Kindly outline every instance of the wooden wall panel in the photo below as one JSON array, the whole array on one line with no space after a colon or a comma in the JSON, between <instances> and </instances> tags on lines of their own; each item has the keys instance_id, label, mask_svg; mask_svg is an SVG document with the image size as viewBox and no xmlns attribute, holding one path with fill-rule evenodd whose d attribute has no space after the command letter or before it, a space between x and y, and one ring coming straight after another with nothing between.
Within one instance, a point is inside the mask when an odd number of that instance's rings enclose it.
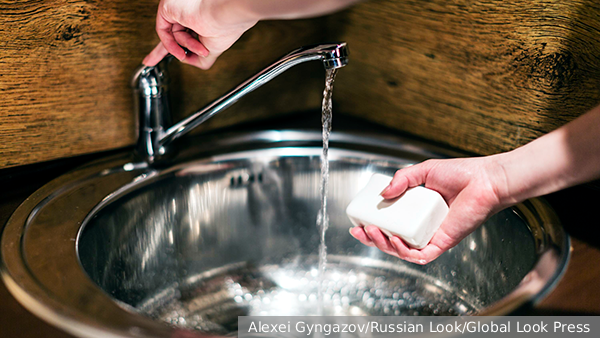
<instances>
[{"instance_id":1,"label":"wooden wall panel","mask_svg":"<svg viewBox=\"0 0 600 338\"><path fill-rule=\"evenodd\" d=\"M149 50L156 41L151 34L154 2L141 1L139 6L127 5L127 1L55 1L0 1L0 154L0 168L125 146L132 143L134 137L133 120L131 113L131 97L127 83L128 71L139 63L142 54L131 51Z\"/></svg>"},{"instance_id":2,"label":"wooden wall panel","mask_svg":"<svg viewBox=\"0 0 600 338\"><path fill-rule=\"evenodd\" d=\"M7 1L0 0L0 168L37 162L128 146L135 142L135 124L129 80L135 68L158 41L154 29L157 0L132 1L126 0L95 1L91 0L61 0ZM172 66L173 72L174 109L178 118L206 104L287 52L302 45L321 41L326 23L323 19L305 21L260 23L219 59L211 71L202 71L174 62ZM263 98L251 97L214 119L204 129L228 125L245 119L262 118L270 115L319 107L322 82L322 69L309 65L284 76L253 94Z\"/></svg>"},{"instance_id":3,"label":"wooden wall panel","mask_svg":"<svg viewBox=\"0 0 600 338\"><path fill-rule=\"evenodd\" d=\"M489 154L512 149L564 124L600 102L600 3L590 0L520 0L514 1L492 0L430 0L373 0L359 5L330 19L330 31L349 43L351 54L349 66L339 72L334 95L337 110L373 120L401 130L476 153Z\"/></svg>"},{"instance_id":4,"label":"wooden wall panel","mask_svg":"<svg viewBox=\"0 0 600 338\"><path fill-rule=\"evenodd\" d=\"M476 153L487 154L512 149L571 120L600 101L600 5L591 0L521 0L513 1L489 0L472 1L464 0L372 0L330 17L287 22L263 22L248 32L206 72L176 63L172 64L174 114L177 120L217 97L281 55L300 45L336 40L348 41L351 53L349 66L339 72L334 91L335 115L352 114L410 133ZM136 142L129 78L141 59L157 42L154 25L157 0L128 1L58 0L0 1L0 168L128 146ZM323 84L323 69L318 63L308 63L286 73L210 121L199 129L221 127L249 119L261 119L278 114L318 108Z\"/></svg>"}]
</instances>

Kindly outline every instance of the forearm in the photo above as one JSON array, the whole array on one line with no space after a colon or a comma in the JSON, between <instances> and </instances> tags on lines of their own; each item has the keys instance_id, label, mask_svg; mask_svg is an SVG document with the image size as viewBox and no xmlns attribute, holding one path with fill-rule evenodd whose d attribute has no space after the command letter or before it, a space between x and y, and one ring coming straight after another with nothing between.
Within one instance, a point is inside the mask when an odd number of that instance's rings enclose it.
<instances>
[{"instance_id":1,"label":"forearm","mask_svg":"<svg viewBox=\"0 0 600 338\"><path fill-rule=\"evenodd\" d=\"M496 159L503 166L506 176L506 198L508 203L519 202L528 198L547 194L585 182L600 178L600 106L558 129L535 140L524 146L507 153L497 155Z\"/></svg>"},{"instance_id":2,"label":"forearm","mask_svg":"<svg viewBox=\"0 0 600 338\"><path fill-rule=\"evenodd\" d=\"M313 17L329 14L349 6L362 0L220 0L214 7L216 16L221 20L227 20L233 17L244 18L244 21L249 21L289 19L297 19Z\"/></svg>"}]
</instances>

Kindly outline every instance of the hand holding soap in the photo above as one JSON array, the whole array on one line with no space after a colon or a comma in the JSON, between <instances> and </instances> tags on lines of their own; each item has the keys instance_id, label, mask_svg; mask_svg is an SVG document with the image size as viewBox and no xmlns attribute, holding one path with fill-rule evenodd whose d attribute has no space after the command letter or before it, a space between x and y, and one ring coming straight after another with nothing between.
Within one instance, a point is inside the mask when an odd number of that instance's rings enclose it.
<instances>
[{"instance_id":1,"label":"hand holding soap","mask_svg":"<svg viewBox=\"0 0 600 338\"><path fill-rule=\"evenodd\" d=\"M439 228L449 209L442 196L436 191L420 186L409 189L399 197L388 201L379 194L391 183L392 177L380 174L374 174L364 189L360 191L348 206L346 212L352 223L356 226L367 226L372 225L376 226L389 237L397 234L405 243L414 248L421 249L425 247Z\"/></svg>"}]
</instances>

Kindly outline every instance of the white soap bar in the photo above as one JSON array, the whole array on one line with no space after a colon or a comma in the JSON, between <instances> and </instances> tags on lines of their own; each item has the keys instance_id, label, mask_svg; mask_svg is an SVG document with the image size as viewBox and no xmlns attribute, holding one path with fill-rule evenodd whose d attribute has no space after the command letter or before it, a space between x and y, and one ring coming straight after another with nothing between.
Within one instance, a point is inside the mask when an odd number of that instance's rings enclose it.
<instances>
[{"instance_id":1,"label":"white soap bar","mask_svg":"<svg viewBox=\"0 0 600 338\"><path fill-rule=\"evenodd\" d=\"M376 226L388 236L397 235L410 246L419 249L424 248L429 242L442 223L448 212L448 207L442 196L436 191L420 186L408 190L398 198L390 200L385 199L379 194L391 183L392 177L380 174L374 174L365 188L358 193L348 206L346 212L352 223L356 226L367 226L372 225Z\"/></svg>"}]
</instances>

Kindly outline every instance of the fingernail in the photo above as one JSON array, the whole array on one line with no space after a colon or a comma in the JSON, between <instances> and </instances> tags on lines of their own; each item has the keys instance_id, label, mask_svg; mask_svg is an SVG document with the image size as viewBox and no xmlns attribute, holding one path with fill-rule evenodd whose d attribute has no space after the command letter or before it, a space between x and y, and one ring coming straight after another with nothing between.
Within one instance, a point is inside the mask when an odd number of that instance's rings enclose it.
<instances>
[{"instance_id":1,"label":"fingernail","mask_svg":"<svg viewBox=\"0 0 600 338\"><path fill-rule=\"evenodd\" d=\"M367 236L371 241L373 240L370 233L371 232L373 231L371 227L370 226L368 227L363 228L365 229L365 233Z\"/></svg>"},{"instance_id":2,"label":"fingernail","mask_svg":"<svg viewBox=\"0 0 600 338\"><path fill-rule=\"evenodd\" d=\"M388 190L389 191L392 186L390 183L380 194L381 195L385 194Z\"/></svg>"},{"instance_id":3,"label":"fingernail","mask_svg":"<svg viewBox=\"0 0 600 338\"><path fill-rule=\"evenodd\" d=\"M350 235L355 238L357 238L353 235L352 230L355 228L350 228L349 231Z\"/></svg>"}]
</instances>

